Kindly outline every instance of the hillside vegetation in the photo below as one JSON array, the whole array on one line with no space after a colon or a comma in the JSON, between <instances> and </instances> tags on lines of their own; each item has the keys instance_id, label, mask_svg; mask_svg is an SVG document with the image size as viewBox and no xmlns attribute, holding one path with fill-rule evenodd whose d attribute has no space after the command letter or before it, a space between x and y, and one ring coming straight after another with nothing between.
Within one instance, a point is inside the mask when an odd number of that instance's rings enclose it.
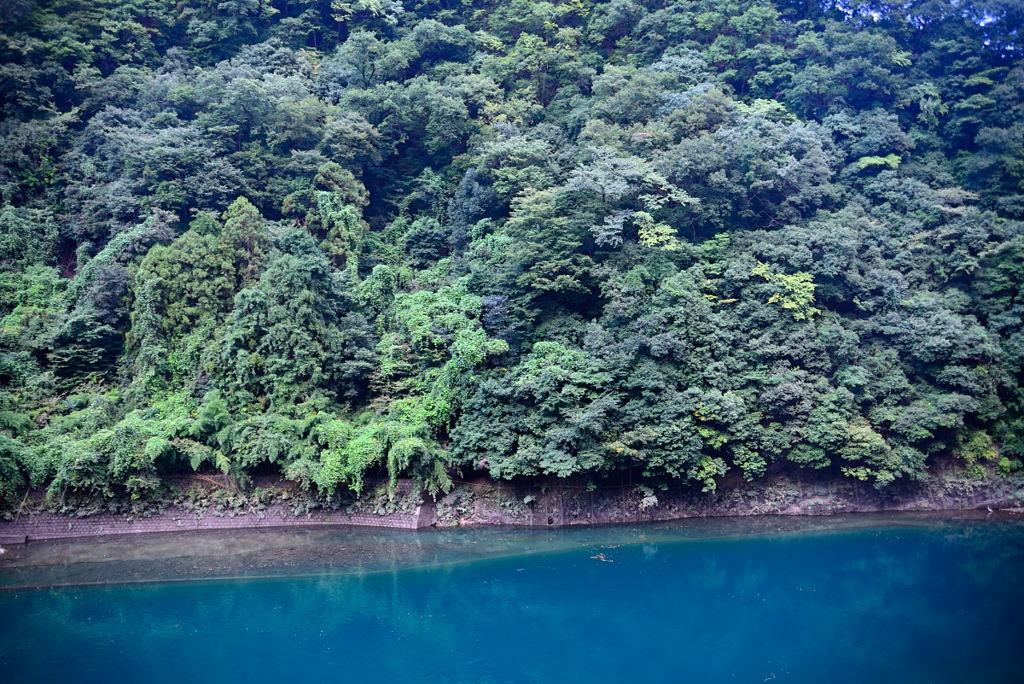
<instances>
[{"instance_id":1,"label":"hillside vegetation","mask_svg":"<svg viewBox=\"0 0 1024 684\"><path fill-rule=\"evenodd\" d=\"M278 472L323 496L364 488L364 478L413 477L435 495L476 470L500 479L542 475L597 478L630 468L634 479L676 477L707 491L730 470L754 480L777 462L886 486L897 478L922 478L936 457L957 456L969 470L1017 471L1024 451L1024 69L1024 6L1016 0L901 1L597 0L352 0L0 0L0 500L17 504L27 487L45 487L52 502L161 496L164 474L222 471L239 487L254 473Z\"/></svg>"}]
</instances>

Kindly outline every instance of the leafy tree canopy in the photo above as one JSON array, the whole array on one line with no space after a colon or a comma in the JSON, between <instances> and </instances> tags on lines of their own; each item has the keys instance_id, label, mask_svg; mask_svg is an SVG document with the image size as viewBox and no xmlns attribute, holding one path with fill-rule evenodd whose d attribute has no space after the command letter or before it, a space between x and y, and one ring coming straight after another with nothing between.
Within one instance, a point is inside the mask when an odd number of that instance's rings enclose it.
<instances>
[{"instance_id":1,"label":"leafy tree canopy","mask_svg":"<svg viewBox=\"0 0 1024 684\"><path fill-rule=\"evenodd\" d=\"M411 3L394 0L137 1L53 2L2 2L0 60L0 500L10 502L27 486L46 486L52 498L153 497L165 474L217 468L242 486L254 470L279 472L327 495L380 478L412 477L436 494L473 469L497 478L597 476L625 470L637 478L673 477L710 491L731 471L753 480L773 468L806 468L886 486L899 478L923 478L938 457L959 457L972 473L989 461L1012 472L1024 456L1024 74L1021 3L1008 0L908 3L723 0L494 0Z\"/></svg>"}]
</instances>

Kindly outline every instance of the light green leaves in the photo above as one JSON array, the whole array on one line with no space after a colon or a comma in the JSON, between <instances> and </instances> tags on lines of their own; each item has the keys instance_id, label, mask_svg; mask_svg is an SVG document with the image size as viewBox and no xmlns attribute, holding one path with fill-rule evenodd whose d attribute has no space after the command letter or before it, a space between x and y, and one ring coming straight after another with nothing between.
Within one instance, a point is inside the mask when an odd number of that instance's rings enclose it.
<instances>
[{"instance_id":1,"label":"light green leaves","mask_svg":"<svg viewBox=\"0 0 1024 684\"><path fill-rule=\"evenodd\" d=\"M638 241L646 247L662 249L668 251L678 251L682 245L677 236L677 231L665 223L656 223L650 213L639 211L634 213L634 220L639 226Z\"/></svg>"},{"instance_id":2,"label":"light green leaves","mask_svg":"<svg viewBox=\"0 0 1024 684\"><path fill-rule=\"evenodd\" d=\"M816 286L813 282L813 276L808 273L800 272L790 275L782 273L773 273L767 264L757 262L755 268L751 270L751 275L762 277L769 282L777 286L777 290L768 300L768 304L778 304L781 308L792 312L795 321L806 320L822 312L811 305L815 302L814 292Z\"/></svg>"},{"instance_id":3,"label":"light green leaves","mask_svg":"<svg viewBox=\"0 0 1024 684\"><path fill-rule=\"evenodd\" d=\"M862 157L855 162L855 164L858 170L863 170L870 167L883 166L893 169L898 168L901 162L901 156L891 153L885 157L875 156L868 156Z\"/></svg>"}]
</instances>

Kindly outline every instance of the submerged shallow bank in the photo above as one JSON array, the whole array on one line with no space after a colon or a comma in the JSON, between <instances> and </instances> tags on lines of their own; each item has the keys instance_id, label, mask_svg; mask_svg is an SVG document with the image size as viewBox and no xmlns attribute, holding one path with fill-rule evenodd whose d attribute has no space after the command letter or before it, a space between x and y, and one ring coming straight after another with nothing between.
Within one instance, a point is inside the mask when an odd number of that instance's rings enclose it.
<instances>
[{"instance_id":1,"label":"submerged shallow bank","mask_svg":"<svg viewBox=\"0 0 1024 684\"><path fill-rule=\"evenodd\" d=\"M872 531L921 530L982 539L992 535L1016 539L1024 550L1024 516L972 510L960 512L905 512L837 515L825 517L789 516L758 516L702 518L626 525L578 526L546 529L490 526L416 530L386 530L350 526L249 529L102 536L86 539L64 539L7 547L0 557L0 591L48 587L307 576L316 577L358 575L469 563L476 561L589 549L595 561L614 562L613 550L638 545L655 549L657 545L722 539L830 536Z\"/></svg>"},{"instance_id":2,"label":"submerged shallow bank","mask_svg":"<svg viewBox=\"0 0 1024 684\"><path fill-rule=\"evenodd\" d=\"M958 467L939 464L924 481L895 482L882 491L857 480L828 478L797 470L794 474L776 473L750 484L739 477L726 478L710 493L676 481L641 485L625 482L595 486L584 479L503 483L485 479L462 483L437 502L412 490L411 480L400 481L394 501L370 488L360 501L328 505L273 477L257 481L259 495L211 490L209 478L181 479L177 485L191 495L158 504L82 515L82 509L70 515L30 506L0 523L0 543L16 544L33 541L118 534L343 525L406 529L492 525L540 528L667 521L692 518L772 515L827 516L844 513L1021 509L1024 505L1024 477L1018 475L971 477Z\"/></svg>"}]
</instances>

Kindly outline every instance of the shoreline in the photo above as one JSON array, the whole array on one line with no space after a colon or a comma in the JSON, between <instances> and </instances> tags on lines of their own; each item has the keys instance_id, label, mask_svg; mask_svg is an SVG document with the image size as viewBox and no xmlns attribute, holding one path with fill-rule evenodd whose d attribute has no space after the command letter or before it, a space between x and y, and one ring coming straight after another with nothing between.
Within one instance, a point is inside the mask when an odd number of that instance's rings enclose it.
<instances>
[{"instance_id":1,"label":"shoreline","mask_svg":"<svg viewBox=\"0 0 1024 684\"><path fill-rule=\"evenodd\" d=\"M697 518L776 515L820 517L844 513L934 512L979 509L1024 510L1024 476L967 478L961 470L937 468L924 482L898 482L881 491L855 480L777 473L751 484L740 479L724 480L715 491L703 492L679 482L658 483L654 486L631 484L595 487L573 482L498 483L485 478L459 484L448 494L435 501L424 495L412 496L412 481L399 482L400 505L375 506L365 498L352 507L328 507L310 498L296 505L287 492L296 492L291 483L262 482L270 491L279 491L281 497L268 503L207 504L199 509L171 504L133 512L106 512L86 516L31 509L12 521L0 521L0 544L12 545L36 541L133 534L215 530L275 529L350 526L397 529L504 526L546 528L658 522ZM190 486L201 481L196 478L183 480Z\"/></svg>"}]
</instances>

